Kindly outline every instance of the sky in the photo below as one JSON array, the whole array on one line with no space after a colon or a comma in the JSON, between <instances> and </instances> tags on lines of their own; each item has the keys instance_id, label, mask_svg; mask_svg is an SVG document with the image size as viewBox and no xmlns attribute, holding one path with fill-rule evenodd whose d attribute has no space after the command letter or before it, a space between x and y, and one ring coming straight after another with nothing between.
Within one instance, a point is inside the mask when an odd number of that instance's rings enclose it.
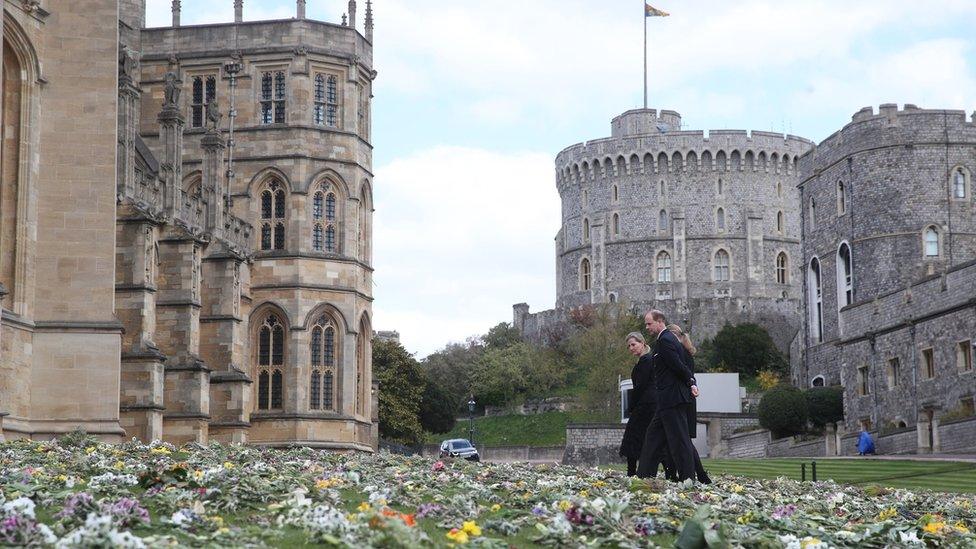
<instances>
[{"instance_id":1,"label":"sky","mask_svg":"<svg viewBox=\"0 0 976 549\"><path fill-rule=\"evenodd\" d=\"M555 300L554 238L560 224L560 205L554 177L554 155L577 142L609 136L611 118L643 103L643 0L375 0L373 139L374 151L374 329L400 331L403 346L420 358L445 346L484 333L498 322L512 322L512 303L527 302L533 312L551 308ZM975 0L739 0L655 0L652 4L672 16L648 19L649 107L680 111L685 129L748 129L790 133L819 141L843 127L860 107L912 103L924 108L976 109L976 42L969 23L976 20ZM233 0L183 0L183 25L233 21ZM291 18L295 12L295 0L244 0L244 20ZM307 0L307 16L313 19L339 23L348 3L344 0ZM148 26L170 24L170 0L148 0ZM365 1L359 1L358 20L361 33Z\"/></svg>"}]
</instances>

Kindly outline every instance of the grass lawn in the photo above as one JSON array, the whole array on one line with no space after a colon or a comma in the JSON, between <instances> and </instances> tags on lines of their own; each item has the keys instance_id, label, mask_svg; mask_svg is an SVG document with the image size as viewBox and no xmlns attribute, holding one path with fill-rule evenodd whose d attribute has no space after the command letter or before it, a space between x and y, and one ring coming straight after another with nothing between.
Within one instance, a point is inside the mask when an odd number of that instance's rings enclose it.
<instances>
[{"instance_id":1,"label":"grass lawn","mask_svg":"<svg viewBox=\"0 0 976 549\"><path fill-rule=\"evenodd\" d=\"M565 444L566 428L567 423L579 423L612 421L612 418L589 412L553 412L531 415L511 415L475 418L475 445L480 446L505 446L510 445L555 446ZM445 439L469 437L469 420L458 420L454 429L446 434L428 434L427 443L437 443Z\"/></svg>"},{"instance_id":2,"label":"grass lawn","mask_svg":"<svg viewBox=\"0 0 976 549\"><path fill-rule=\"evenodd\" d=\"M861 485L875 484L897 488L924 489L952 492L976 493L976 463L897 460L849 459L826 459L817 461L818 480L832 479L841 483ZM800 480L800 463L807 463L807 480L811 479L810 459L704 459L705 468L712 474L728 474L753 478L775 478L781 476Z\"/></svg>"}]
</instances>

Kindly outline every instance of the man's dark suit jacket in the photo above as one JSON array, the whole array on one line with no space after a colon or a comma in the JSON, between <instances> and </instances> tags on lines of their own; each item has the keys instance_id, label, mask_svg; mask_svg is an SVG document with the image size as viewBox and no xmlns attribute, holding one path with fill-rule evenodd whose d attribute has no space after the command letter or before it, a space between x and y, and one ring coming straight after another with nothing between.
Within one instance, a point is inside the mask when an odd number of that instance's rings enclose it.
<instances>
[{"instance_id":1,"label":"man's dark suit jacket","mask_svg":"<svg viewBox=\"0 0 976 549\"><path fill-rule=\"evenodd\" d=\"M661 410L693 402L690 387L693 383L693 374L683 361L683 347L674 335L669 330L663 330L658 338L652 357L654 364L654 381L656 392L657 409Z\"/></svg>"}]
</instances>

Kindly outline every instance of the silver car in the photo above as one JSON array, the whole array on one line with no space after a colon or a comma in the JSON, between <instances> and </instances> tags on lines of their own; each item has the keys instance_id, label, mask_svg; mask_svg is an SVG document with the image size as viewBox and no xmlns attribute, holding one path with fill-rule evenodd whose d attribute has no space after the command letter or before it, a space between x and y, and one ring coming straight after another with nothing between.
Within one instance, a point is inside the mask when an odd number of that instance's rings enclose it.
<instances>
[{"instance_id":1,"label":"silver car","mask_svg":"<svg viewBox=\"0 0 976 549\"><path fill-rule=\"evenodd\" d=\"M459 457L468 460L478 462L480 461L480 456L476 448L466 439L451 439L442 442L440 446L440 451L439 456L443 458L448 457Z\"/></svg>"}]
</instances>

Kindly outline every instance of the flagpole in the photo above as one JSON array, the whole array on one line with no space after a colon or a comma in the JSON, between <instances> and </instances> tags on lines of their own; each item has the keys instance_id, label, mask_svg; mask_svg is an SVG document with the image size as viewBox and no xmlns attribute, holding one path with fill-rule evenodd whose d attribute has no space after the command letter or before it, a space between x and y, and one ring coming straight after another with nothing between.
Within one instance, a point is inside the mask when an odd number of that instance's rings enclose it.
<instances>
[{"instance_id":1,"label":"flagpole","mask_svg":"<svg viewBox=\"0 0 976 549\"><path fill-rule=\"evenodd\" d=\"M645 9L645 13L643 13L644 31L644 77L644 109L647 110L647 21L646 6Z\"/></svg>"}]
</instances>

